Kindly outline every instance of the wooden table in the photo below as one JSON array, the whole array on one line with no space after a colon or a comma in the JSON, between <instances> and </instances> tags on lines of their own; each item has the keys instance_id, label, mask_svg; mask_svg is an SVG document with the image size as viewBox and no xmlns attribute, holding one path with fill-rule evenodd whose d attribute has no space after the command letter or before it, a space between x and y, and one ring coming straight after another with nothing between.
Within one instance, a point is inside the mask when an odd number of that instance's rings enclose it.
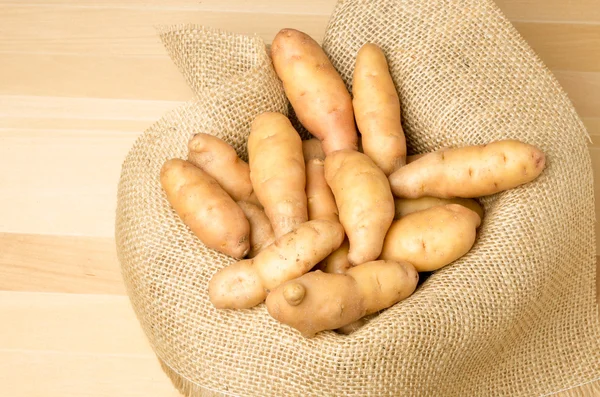
<instances>
[{"instance_id":1,"label":"wooden table","mask_svg":"<svg viewBox=\"0 0 600 397\"><path fill-rule=\"evenodd\" d=\"M191 92L167 56L155 33L154 25L189 22L205 24L243 33L258 32L268 42L281 27L296 27L320 39L335 0L274 1L270 0L173 0L0 0L0 323L0 395L9 397L128 396L178 396L161 371L140 329L126 298L114 249L113 231L116 187L122 160L136 137L165 112L191 97ZM502 0L498 3L552 70L568 92L593 137L590 147L595 169L600 171L600 0Z\"/></svg>"}]
</instances>

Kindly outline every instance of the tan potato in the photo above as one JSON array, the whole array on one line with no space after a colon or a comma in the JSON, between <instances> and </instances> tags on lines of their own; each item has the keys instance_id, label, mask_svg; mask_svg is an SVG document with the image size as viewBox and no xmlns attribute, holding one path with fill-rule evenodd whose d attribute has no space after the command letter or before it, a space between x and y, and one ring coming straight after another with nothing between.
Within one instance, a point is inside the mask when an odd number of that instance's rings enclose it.
<instances>
[{"instance_id":1,"label":"tan potato","mask_svg":"<svg viewBox=\"0 0 600 397\"><path fill-rule=\"evenodd\" d=\"M393 81L390 75L386 58L382 50L376 44L366 43L358 52L354 71L352 88L354 113L358 129L361 134L363 150L385 174L389 175L406 163L406 142L401 123L401 112L399 98Z\"/></svg>"},{"instance_id":2,"label":"tan potato","mask_svg":"<svg viewBox=\"0 0 600 397\"><path fill-rule=\"evenodd\" d=\"M249 236L250 246L250 250L246 257L250 258L255 257L259 252L273 243L275 239L273 230L268 218L262 208L255 204L241 201L238 204L244 213L250 224L250 232Z\"/></svg>"},{"instance_id":3,"label":"tan potato","mask_svg":"<svg viewBox=\"0 0 600 397\"><path fill-rule=\"evenodd\" d=\"M342 149L357 149L357 134L355 126L351 97L343 81L318 43L305 33L292 29L283 29L274 38L271 49L271 54L275 70L283 83L286 94L301 124L313 135L321 140L325 154Z\"/></svg>"},{"instance_id":4,"label":"tan potato","mask_svg":"<svg viewBox=\"0 0 600 397\"><path fill-rule=\"evenodd\" d=\"M325 179L324 172L324 162L305 151L306 168L307 182L306 189L308 201L308 208L309 220L322 219L339 222L339 216L337 206L332 192ZM332 273L343 273L351 267L348 258L349 243L347 237L340 247L323 260L317 267L325 272Z\"/></svg>"},{"instance_id":5,"label":"tan potato","mask_svg":"<svg viewBox=\"0 0 600 397\"><path fill-rule=\"evenodd\" d=\"M427 196L446 198L462 197L467 198L479 197L494 194L530 182L539 176L545 166L545 155L537 147L514 140L503 140L480 146L470 146L430 153L399 169L389 176L389 181L395 196L402 198L416 198Z\"/></svg>"},{"instance_id":6,"label":"tan potato","mask_svg":"<svg viewBox=\"0 0 600 397\"><path fill-rule=\"evenodd\" d=\"M325 178L324 171L324 161L316 158L309 160L306 164L306 191L308 207L308 220L321 219L329 220L333 222L339 222L339 216L337 207L334 196Z\"/></svg>"},{"instance_id":7,"label":"tan potato","mask_svg":"<svg viewBox=\"0 0 600 397\"><path fill-rule=\"evenodd\" d=\"M287 117L279 113L263 113L254 120L248 142L248 146L250 169L250 177L255 193L263 207L272 225L276 238L288 233L298 225L308 220L307 201L305 190L306 178L301 139Z\"/></svg>"},{"instance_id":8,"label":"tan potato","mask_svg":"<svg viewBox=\"0 0 600 397\"><path fill-rule=\"evenodd\" d=\"M448 204L459 204L477 213L482 220L484 214L483 209L479 203L472 199L455 198L453 199L445 199L433 197L422 197L417 199L395 199L395 219L398 219L409 214L427 209L436 206Z\"/></svg>"},{"instance_id":9,"label":"tan potato","mask_svg":"<svg viewBox=\"0 0 600 397\"><path fill-rule=\"evenodd\" d=\"M351 264L356 265L377 259L381 251L383 240L394 217L394 201L387 178L368 156L359 152L351 150L341 150L327 156L325 162L325 177L334 194L339 213L340 220L347 234L350 246L348 255L348 259Z\"/></svg>"},{"instance_id":10,"label":"tan potato","mask_svg":"<svg viewBox=\"0 0 600 397\"><path fill-rule=\"evenodd\" d=\"M409 261L420 272L437 270L449 264L466 254L474 244L476 237L476 230L480 223L480 218L477 213L458 204L446 204L448 205L437 206L407 215L395 221L390 228L385 240L380 258L386 260Z\"/></svg>"},{"instance_id":11,"label":"tan potato","mask_svg":"<svg viewBox=\"0 0 600 397\"><path fill-rule=\"evenodd\" d=\"M208 247L238 259L244 257L250 250L249 234L250 230L249 224L242 210L211 176L185 160L177 159L172 159L165 162L160 172L160 182L166 194L167 199L177 214L196 236Z\"/></svg>"},{"instance_id":12,"label":"tan potato","mask_svg":"<svg viewBox=\"0 0 600 397\"><path fill-rule=\"evenodd\" d=\"M321 142L315 138L311 139L302 141L303 153L304 158L306 163L307 162L312 159L318 159L325 160L325 154L323 150Z\"/></svg>"},{"instance_id":13,"label":"tan potato","mask_svg":"<svg viewBox=\"0 0 600 397\"><path fill-rule=\"evenodd\" d=\"M210 300L217 309L238 309L249 308L263 302L269 292L284 282L298 277L312 269L315 265L340 246L343 240L344 232L341 224L324 220L314 220L302 224L293 231L279 238L272 245L262 250L255 258L240 261L222 269L213 276L209 283L208 292Z\"/></svg>"},{"instance_id":14,"label":"tan potato","mask_svg":"<svg viewBox=\"0 0 600 397\"><path fill-rule=\"evenodd\" d=\"M188 161L201 169L216 180L227 193L236 201L246 201L258 204L258 201L253 192L253 188L250 179L250 172L248 164L239 158L234 148L220 138L208 134L198 133L191 138L188 144Z\"/></svg>"},{"instance_id":15,"label":"tan potato","mask_svg":"<svg viewBox=\"0 0 600 397\"><path fill-rule=\"evenodd\" d=\"M349 246L349 242L347 238L345 238L341 246L319 264L318 268L324 272L327 273L343 274L352 267L348 259Z\"/></svg>"},{"instance_id":16,"label":"tan potato","mask_svg":"<svg viewBox=\"0 0 600 397\"><path fill-rule=\"evenodd\" d=\"M345 274L328 274L317 270L285 283L273 290L265 300L269 314L277 320L298 330L306 337L311 337L320 331L338 329L354 322L368 315L391 306L411 295L417 287L418 273L410 263L379 260L362 264L351 269Z\"/></svg>"},{"instance_id":17,"label":"tan potato","mask_svg":"<svg viewBox=\"0 0 600 397\"><path fill-rule=\"evenodd\" d=\"M407 156L407 160L406 163L408 164L413 162L423 157L428 154L433 153L439 153L446 150L451 149L447 147L443 147L434 152L426 153L415 154Z\"/></svg>"}]
</instances>

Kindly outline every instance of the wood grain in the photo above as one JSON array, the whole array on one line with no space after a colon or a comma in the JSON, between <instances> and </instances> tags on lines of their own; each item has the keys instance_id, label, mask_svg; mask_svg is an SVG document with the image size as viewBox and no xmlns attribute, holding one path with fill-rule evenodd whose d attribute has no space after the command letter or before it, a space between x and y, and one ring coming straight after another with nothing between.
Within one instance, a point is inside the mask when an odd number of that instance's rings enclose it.
<instances>
[{"instance_id":1,"label":"wood grain","mask_svg":"<svg viewBox=\"0 0 600 397\"><path fill-rule=\"evenodd\" d=\"M160 368L156 358L118 355L114 356L91 354L81 354L60 353L49 351L0 351L0 391L3 396L18 397L97 397L101 396L138 397L174 397L179 396Z\"/></svg>"},{"instance_id":2,"label":"wood grain","mask_svg":"<svg viewBox=\"0 0 600 397\"><path fill-rule=\"evenodd\" d=\"M519 32L550 69L562 70L596 72L600 71L600 24L552 23L542 23L520 22L514 21L513 24Z\"/></svg>"},{"instance_id":3,"label":"wood grain","mask_svg":"<svg viewBox=\"0 0 600 397\"><path fill-rule=\"evenodd\" d=\"M85 131L5 129L0 131L0 158L3 164L19 171L0 173L0 232L97 236L112 236L114 229L114 215L116 208L116 190L122 161L138 134L118 131Z\"/></svg>"},{"instance_id":4,"label":"wood grain","mask_svg":"<svg viewBox=\"0 0 600 397\"><path fill-rule=\"evenodd\" d=\"M514 20L526 21L587 22L591 22L600 23L600 5L598 0L528 0L496 0L496 3L509 19Z\"/></svg>"},{"instance_id":5,"label":"wood grain","mask_svg":"<svg viewBox=\"0 0 600 397\"><path fill-rule=\"evenodd\" d=\"M317 40L322 40L329 15L319 14L308 15L301 14L266 12L260 10L216 11L189 9L182 10L139 7L133 8L117 8L101 7L93 8L71 7L62 7L59 12L50 13L48 6L0 5L0 25L5 33L0 37L0 53L86 54L96 56L112 55L141 56L164 56L164 50L157 36L156 26L186 23L191 23L213 27L233 32L247 34L257 34L267 42L271 42L276 33L284 27L294 27L308 33ZM252 12L252 17L248 19L248 12ZM29 22L24 25L21 21Z\"/></svg>"},{"instance_id":6,"label":"wood grain","mask_svg":"<svg viewBox=\"0 0 600 397\"><path fill-rule=\"evenodd\" d=\"M124 57L108 55L102 56L64 54L26 53L0 53L0 95L11 95L63 97L104 98L173 101L187 100L192 98L192 93L186 84L184 79L172 62L166 56L162 57Z\"/></svg>"},{"instance_id":7,"label":"wood grain","mask_svg":"<svg viewBox=\"0 0 600 397\"><path fill-rule=\"evenodd\" d=\"M600 73L597 72L591 73L571 71L555 71L554 75L565 90L572 101L578 113L582 117L600 117Z\"/></svg>"},{"instance_id":8,"label":"wood grain","mask_svg":"<svg viewBox=\"0 0 600 397\"><path fill-rule=\"evenodd\" d=\"M0 291L0 318L11 319L10 327L0 327L0 350L35 350L82 354L122 355L151 357L154 355L136 319L129 300L126 296L95 295L91 294L39 293L6 292ZM115 333L116 328L119 332Z\"/></svg>"},{"instance_id":9,"label":"wood grain","mask_svg":"<svg viewBox=\"0 0 600 397\"><path fill-rule=\"evenodd\" d=\"M98 294L115 294L124 295L125 293L115 249L114 238L100 238L65 236L12 234L0 233L0 290L20 291L60 292ZM0 328L0 347L4 339Z\"/></svg>"}]
</instances>

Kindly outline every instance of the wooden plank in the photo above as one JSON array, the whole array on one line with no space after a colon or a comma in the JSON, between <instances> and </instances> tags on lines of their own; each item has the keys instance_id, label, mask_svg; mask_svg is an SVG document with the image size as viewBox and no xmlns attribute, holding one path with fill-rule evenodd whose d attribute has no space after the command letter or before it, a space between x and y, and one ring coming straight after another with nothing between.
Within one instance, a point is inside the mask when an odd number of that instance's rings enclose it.
<instances>
[{"instance_id":1,"label":"wooden plank","mask_svg":"<svg viewBox=\"0 0 600 397\"><path fill-rule=\"evenodd\" d=\"M97 294L113 294L124 295L125 291L117 258L114 239L66 236L32 235L0 233L0 290L17 291L58 292ZM3 339L0 329L0 346Z\"/></svg>"},{"instance_id":2,"label":"wooden plank","mask_svg":"<svg viewBox=\"0 0 600 397\"><path fill-rule=\"evenodd\" d=\"M110 237L114 235L114 215L116 207L116 190L122 161L138 134L114 131L80 131L7 129L0 131L0 167L16 171L0 173L0 232L31 234L48 234Z\"/></svg>"},{"instance_id":3,"label":"wooden plank","mask_svg":"<svg viewBox=\"0 0 600 397\"><path fill-rule=\"evenodd\" d=\"M113 396L141 396L174 397L179 396L162 371L134 315L127 297L121 296L0 292L0 317L7 326L0 327L0 395L15 397L44 396L48 397Z\"/></svg>"},{"instance_id":4,"label":"wooden plank","mask_svg":"<svg viewBox=\"0 0 600 397\"><path fill-rule=\"evenodd\" d=\"M11 326L0 327L0 350L50 351L67 353L153 357L154 354L126 296L80 294L21 292L12 292L0 291L0 317Z\"/></svg>"},{"instance_id":5,"label":"wooden plank","mask_svg":"<svg viewBox=\"0 0 600 397\"><path fill-rule=\"evenodd\" d=\"M165 51L156 33L155 26L185 23L193 23L217 28L228 31L247 34L257 34L269 43L280 29L286 27L294 27L306 32L318 40L322 40L328 19L326 15L277 14L255 10L248 12L237 12L155 9L142 7L138 8L81 8L65 7L57 9L40 6L0 5L0 26L3 26L3 34L0 38L0 53L19 53L84 54L96 56L105 55L164 56Z\"/></svg>"},{"instance_id":6,"label":"wooden plank","mask_svg":"<svg viewBox=\"0 0 600 397\"><path fill-rule=\"evenodd\" d=\"M182 104L180 101L138 100L129 100L89 98L55 97L45 97L17 95L13 96L0 96L0 117L2 121L7 118L23 118L70 119L101 120L105 119L116 120L135 120L151 122L164 113Z\"/></svg>"},{"instance_id":7,"label":"wooden plank","mask_svg":"<svg viewBox=\"0 0 600 397\"><path fill-rule=\"evenodd\" d=\"M169 1L161 0L87 0L83 2L76 0L29 0L20 2L13 0L0 0L0 5L23 6L43 6L55 9L60 7L83 8L151 9L168 10L182 10L234 12L286 13L300 15L330 15L337 0L314 0L273 2L272 0L230 0L226 1L218 0L173 0Z\"/></svg>"},{"instance_id":8,"label":"wooden plank","mask_svg":"<svg viewBox=\"0 0 600 397\"><path fill-rule=\"evenodd\" d=\"M171 397L180 396L162 371L157 360L151 357L93 355L86 354L81 355L52 352L26 351L0 351L0 394L9 397L31 397L35 396L56 397ZM55 330L60 334L64 330Z\"/></svg>"},{"instance_id":9,"label":"wooden plank","mask_svg":"<svg viewBox=\"0 0 600 397\"><path fill-rule=\"evenodd\" d=\"M554 71L553 73L570 98L578 113L582 117L587 117L596 118L600 117L600 73L595 72L593 73L568 71ZM597 53L600 55L600 51Z\"/></svg>"},{"instance_id":10,"label":"wooden plank","mask_svg":"<svg viewBox=\"0 0 600 397\"><path fill-rule=\"evenodd\" d=\"M563 0L495 0L496 3L509 19L513 20L530 21L546 21L593 22L600 23L600 3L596 0L571 0L567 1Z\"/></svg>"},{"instance_id":11,"label":"wooden plank","mask_svg":"<svg viewBox=\"0 0 600 397\"><path fill-rule=\"evenodd\" d=\"M24 2L20 2L13 0L0 0L0 4L15 6L42 6L56 8L61 7L84 8L114 8L176 10L187 10L221 12L250 12L273 13L287 13L305 15L330 15L337 0L306 0L301 2L291 1L273 2L269 0L255 0L251 2L244 0L229 0L225 2L220 0L174 0L167 2L163 0L90 0L83 2L75 0L28 0ZM561 21L584 22L600 22L600 8L597 0L571 0L567 3L563 0L496 0L496 3L509 19L527 21Z\"/></svg>"},{"instance_id":12,"label":"wooden plank","mask_svg":"<svg viewBox=\"0 0 600 397\"><path fill-rule=\"evenodd\" d=\"M551 23L512 22L524 38L550 69L595 72L600 71L600 24Z\"/></svg>"},{"instance_id":13,"label":"wooden plank","mask_svg":"<svg viewBox=\"0 0 600 397\"><path fill-rule=\"evenodd\" d=\"M169 111L180 105L184 102L168 101L130 100L90 98L19 96L0 96L0 129L14 129L19 128L57 130L112 130L132 132L141 132Z\"/></svg>"},{"instance_id":14,"label":"wooden plank","mask_svg":"<svg viewBox=\"0 0 600 397\"><path fill-rule=\"evenodd\" d=\"M12 53L14 54L0 54L0 95L23 95L59 97L64 96L69 97L118 98L144 100L155 99L166 101L183 101L191 99L193 95L182 76L166 54L162 57L122 57L106 55L96 57L72 55Z\"/></svg>"}]
</instances>

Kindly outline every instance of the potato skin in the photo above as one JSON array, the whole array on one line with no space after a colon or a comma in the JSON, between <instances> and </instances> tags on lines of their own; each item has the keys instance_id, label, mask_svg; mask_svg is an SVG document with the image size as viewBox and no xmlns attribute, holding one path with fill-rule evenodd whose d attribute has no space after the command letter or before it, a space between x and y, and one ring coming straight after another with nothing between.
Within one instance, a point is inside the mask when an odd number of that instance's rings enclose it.
<instances>
[{"instance_id":1,"label":"potato skin","mask_svg":"<svg viewBox=\"0 0 600 397\"><path fill-rule=\"evenodd\" d=\"M307 203L305 188L306 181L305 168L301 139L287 117L280 113L269 113L260 114L253 122L248 142L248 146L250 169L250 178L256 195L271 223L276 238L288 233L298 225L308 220Z\"/></svg>"},{"instance_id":2,"label":"potato skin","mask_svg":"<svg viewBox=\"0 0 600 397\"><path fill-rule=\"evenodd\" d=\"M425 196L430 196L442 198L452 198L456 197L473 198L494 194L530 182L539 176L545 166L545 155L537 148L531 145L514 140L503 140L480 146L470 146L430 153L423 156L399 169L389 176L389 181L395 196L402 198L417 198Z\"/></svg>"},{"instance_id":3,"label":"potato skin","mask_svg":"<svg viewBox=\"0 0 600 397\"><path fill-rule=\"evenodd\" d=\"M252 307L263 301L267 296L268 292L286 281L301 276L310 270L319 262L340 246L343 240L344 232L341 224L324 220L315 220L304 223L291 232L279 238L271 245L261 251L256 257L238 262L222 269L213 276L209 283L208 294L210 300L217 309L240 309Z\"/></svg>"},{"instance_id":4,"label":"potato skin","mask_svg":"<svg viewBox=\"0 0 600 397\"><path fill-rule=\"evenodd\" d=\"M317 219L322 219L329 220L333 222L339 222L339 216L335 198L325 178L324 171L324 161L316 158L309 160L306 164L306 191L308 207L308 219L312 220Z\"/></svg>"},{"instance_id":5,"label":"potato skin","mask_svg":"<svg viewBox=\"0 0 600 397\"><path fill-rule=\"evenodd\" d=\"M247 255L248 258L252 258L257 255L260 251L273 243L275 239L273 230L268 218L261 207L255 204L243 201L239 201L238 204L244 213L250 224L250 232L249 236L250 246L250 250Z\"/></svg>"},{"instance_id":6,"label":"potato skin","mask_svg":"<svg viewBox=\"0 0 600 397\"><path fill-rule=\"evenodd\" d=\"M258 201L253 193L253 188L250 179L250 172L248 164L239 158L234 148L220 138L208 134L198 133L191 138L188 144L188 161L205 172L216 180L227 193L236 201L246 201L256 203L257 205Z\"/></svg>"},{"instance_id":7,"label":"potato skin","mask_svg":"<svg viewBox=\"0 0 600 397\"><path fill-rule=\"evenodd\" d=\"M393 81L390 75L386 58L382 50L375 44L367 43L358 51L353 77L353 106L356 123L361 134L363 151L383 170L385 174L389 175L406 163L406 142L404 133L401 123L401 112L399 98Z\"/></svg>"},{"instance_id":8,"label":"potato skin","mask_svg":"<svg viewBox=\"0 0 600 397\"><path fill-rule=\"evenodd\" d=\"M436 206L448 204L459 204L477 213L481 219L483 219L484 211L480 204L476 201L472 199L455 198L451 199L445 199L427 196L416 199L395 199L395 215L394 219L398 219L409 214L427 209Z\"/></svg>"},{"instance_id":9,"label":"potato skin","mask_svg":"<svg viewBox=\"0 0 600 397\"><path fill-rule=\"evenodd\" d=\"M208 247L238 259L243 257L250 251L249 234L249 224L242 210L211 176L187 161L179 159L172 159L165 162L160 172L160 181L168 201L182 220L201 241Z\"/></svg>"},{"instance_id":10,"label":"potato skin","mask_svg":"<svg viewBox=\"0 0 600 397\"><path fill-rule=\"evenodd\" d=\"M342 79L318 43L305 33L292 29L283 29L274 38L271 49L271 54L275 71L283 83L285 92L300 122L310 133L322 141L325 154L342 149L357 149L357 134L355 126L351 97Z\"/></svg>"},{"instance_id":11,"label":"potato skin","mask_svg":"<svg viewBox=\"0 0 600 397\"><path fill-rule=\"evenodd\" d=\"M380 258L388 260L407 261L413 264L419 272L437 270L451 263L468 252L474 244L476 237L476 229L480 224L480 218L477 213L458 204L446 204L448 205L437 206L407 215L395 221L390 228L384 242L383 248Z\"/></svg>"},{"instance_id":12,"label":"potato skin","mask_svg":"<svg viewBox=\"0 0 600 397\"><path fill-rule=\"evenodd\" d=\"M351 150L341 150L327 156L325 162L325 177L334 194L339 213L340 221L344 227L350 243L348 259L351 264L356 265L377 259L381 251L383 240L393 220L394 214L394 201L388 181L385 175L367 155Z\"/></svg>"},{"instance_id":13,"label":"potato skin","mask_svg":"<svg viewBox=\"0 0 600 397\"><path fill-rule=\"evenodd\" d=\"M307 140L302 141L303 155L306 162L313 159L317 159L324 160L325 158L325 154L322 147L321 141L316 138L312 138Z\"/></svg>"},{"instance_id":14,"label":"potato skin","mask_svg":"<svg viewBox=\"0 0 600 397\"><path fill-rule=\"evenodd\" d=\"M411 295L415 290L418 280L418 274L412 265L406 262L384 261L380 260L365 263L351 269L345 274L332 274L324 273L319 270L308 273L296 279L286 282L271 292L265 301L269 314L277 320L298 330L304 337L311 337L320 331L338 329L354 322L368 315L389 307ZM293 285L300 285L306 292L302 301L291 305L284 296L285 289Z\"/></svg>"},{"instance_id":15,"label":"potato skin","mask_svg":"<svg viewBox=\"0 0 600 397\"><path fill-rule=\"evenodd\" d=\"M348 259L349 246L349 242L347 238L345 238L341 246L319 264L318 267L322 272L328 273L343 274L352 267Z\"/></svg>"}]
</instances>

